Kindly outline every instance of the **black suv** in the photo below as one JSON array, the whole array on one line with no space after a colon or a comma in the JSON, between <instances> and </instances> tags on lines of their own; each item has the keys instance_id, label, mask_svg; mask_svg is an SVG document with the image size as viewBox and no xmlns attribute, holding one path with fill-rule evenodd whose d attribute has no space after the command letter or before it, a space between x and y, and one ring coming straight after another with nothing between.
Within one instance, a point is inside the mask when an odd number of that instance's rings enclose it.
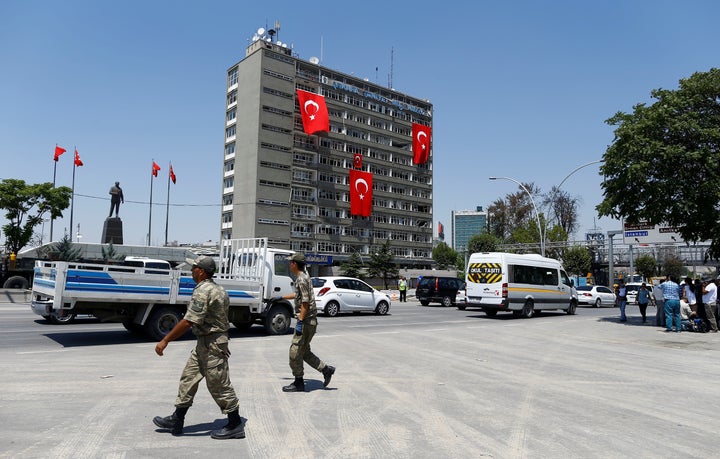
<instances>
[{"instance_id":1,"label":"black suv","mask_svg":"<svg viewBox=\"0 0 720 459\"><path fill-rule=\"evenodd\" d=\"M427 306L431 302L438 302L447 307L451 306L455 304L458 291L465 289L465 282L457 278L453 277L424 276L419 282L416 288L416 298L423 306Z\"/></svg>"}]
</instances>

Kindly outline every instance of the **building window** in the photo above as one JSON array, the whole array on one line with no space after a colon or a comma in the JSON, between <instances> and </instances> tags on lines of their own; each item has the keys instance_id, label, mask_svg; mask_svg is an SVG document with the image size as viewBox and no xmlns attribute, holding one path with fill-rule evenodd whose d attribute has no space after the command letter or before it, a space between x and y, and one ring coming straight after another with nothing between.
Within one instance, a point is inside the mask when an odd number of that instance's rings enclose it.
<instances>
[{"instance_id":1,"label":"building window","mask_svg":"<svg viewBox=\"0 0 720 459\"><path fill-rule=\"evenodd\" d=\"M235 144L233 141L232 143L228 143L225 147L225 154L226 156L231 155L235 153Z\"/></svg>"},{"instance_id":2,"label":"building window","mask_svg":"<svg viewBox=\"0 0 720 459\"><path fill-rule=\"evenodd\" d=\"M236 109L234 108L230 110L229 110L226 115L226 122L230 122L236 119Z\"/></svg>"},{"instance_id":3,"label":"building window","mask_svg":"<svg viewBox=\"0 0 720 459\"><path fill-rule=\"evenodd\" d=\"M228 87L230 87L238 83L238 68L234 68L229 72L228 77Z\"/></svg>"},{"instance_id":4,"label":"building window","mask_svg":"<svg viewBox=\"0 0 720 459\"><path fill-rule=\"evenodd\" d=\"M231 126L226 129L226 138L230 138L235 136L236 134L236 126L234 125L232 126Z\"/></svg>"},{"instance_id":5,"label":"building window","mask_svg":"<svg viewBox=\"0 0 720 459\"><path fill-rule=\"evenodd\" d=\"M225 164L224 170L227 172L234 170L234 160L229 160L231 161L227 161Z\"/></svg>"},{"instance_id":6,"label":"building window","mask_svg":"<svg viewBox=\"0 0 720 459\"><path fill-rule=\"evenodd\" d=\"M227 105L228 107L235 103L236 103L237 99L237 92L238 91L234 90L229 94L227 96Z\"/></svg>"}]
</instances>

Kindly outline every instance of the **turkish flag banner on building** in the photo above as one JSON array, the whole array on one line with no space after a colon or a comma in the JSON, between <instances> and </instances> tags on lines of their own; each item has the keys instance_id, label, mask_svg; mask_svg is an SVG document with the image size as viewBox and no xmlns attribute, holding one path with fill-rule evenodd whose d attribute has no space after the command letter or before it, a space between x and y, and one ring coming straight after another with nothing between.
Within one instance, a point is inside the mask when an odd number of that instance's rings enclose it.
<instances>
[{"instance_id":1,"label":"turkish flag banner on building","mask_svg":"<svg viewBox=\"0 0 720 459\"><path fill-rule=\"evenodd\" d=\"M413 123L412 128L412 140L413 162L415 164L424 164L429 160L430 149L431 127Z\"/></svg>"},{"instance_id":2,"label":"turkish flag banner on building","mask_svg":"<svg viewBox=\"0 0 720 459\"><path fill-rule=\"evenodd\" d=\"M75 149L74 158L74 165L77 166L82 166L84 165L79 156L77 149Z\"/></svg>"},{"instance_id":3,"label":"turkish flag banner on building","mask_svg":"<svg viewBox=\"0 0 720 459\"><path fill-rule=\"evenodd\" d=\"M169 174L171 181L172 179L173 184L176 184L176 176L173 169L172 164L170 164L169 170Z\"/></svg>"},{"instance_id":4,"label":"turkish flag banner on building","mask_svg":"<svg viewBox=\"0 0 720 459\"><path fill-rule=\"evenodd\" d=\"M54 161L56 161L56 163L59 159L59 156L66 152L66 149L56 145L54 155Z\"/></svg>"},{"instance_id":5,"label":"turkish flag banner on building","mask_svg":"<svg viewBox=\"0 0 720 459\"><path fill-rule=\"evenodd\" d=\"M155 177L157 177L159 169L160 170L161 170L160 166L155 162L153 160L152 165L152 175Z\"/></svg>"},{"instance_id":6,"label":"turkish flag banner on building","mask_svg":"<svg viewBox=\"0 0 720 459\"><path fill-rule=\"evenodd\" d=\"M300 110L302 117L304 131L308 136L319 132L329 132L329 117L327 108L324 97L318 94L298 89L297 91Z\"/></svg>"},{"instance_id":7,"label":"turkish flag banner on building","mask_svg":"<svg viewBox=\"0 0 720 459\"><path fill-rule=\"evenodd\" d=\"M353 164L355 169L362 169L362 154L358 153L354 153L353 156Z\"/></svg>"},{"instance_id":8,"label":"turkish flag banner on building","mask_svg":"<svg viewBox=\"0 0 720 459\"><path fill-rule=\"evenodd\" d=\"M351 215L366 216L370 216L372 207L372 173L350 169L349 173L350 183L350 211Z\"/></svg>"}]
</instances>

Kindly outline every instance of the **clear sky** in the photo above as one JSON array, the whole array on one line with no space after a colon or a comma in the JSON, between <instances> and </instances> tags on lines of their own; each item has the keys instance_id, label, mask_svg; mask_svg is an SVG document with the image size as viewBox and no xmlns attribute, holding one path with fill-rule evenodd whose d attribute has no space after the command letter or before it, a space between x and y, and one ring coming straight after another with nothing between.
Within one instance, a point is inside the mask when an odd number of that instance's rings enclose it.
<instances>
[{"instance_id":1,"label":"clear sky","mask_svg":"<svg viewBox=\"0 0 720 459\"><path fill-rule=\"evenodd\" d=\"M613 0L600 2L557 1L457 2L378 1L348 2L122 1L70 0L66 1L6 0L0 3L0 178L20 178L30 183L53 181L53 150L56 143L68 149L57 164L57 185L72 185L72 151L76 146L85 165L75 171L74 227L79 223L83 242L99 242L109 207L108 189L119 180L127 201L121 208L126 244L144 244L148 234L151 160L163 167L153 185L152 244L163 244L165 235L168 165L172 161L178 182L170 188L169 240L183 242L217 241L219 237L226 70L244 57L246 47L255 30L280 22L279 40L289 44L300 58L319 57L323 65L387 86L394 52L392 82L395 89L433 102L434 220L443 222L449 235L451 210L474 210L518 189L512 181L489 181L488 176L506 176L550 190L578 166L601 158L613 138L613 130L603 122L618 111L631 111L634 104L649 101L652 88L677 89L678 80L718 65L720 3L716 1ZM596 223L604 231L620 229L619 221L596 218L595 206L601 201L599 166L595 165L578 170L562 187L581 200L579 239ZM70 209L54 224L55 240L69 227Z\"/></svg>"}]
</instances>

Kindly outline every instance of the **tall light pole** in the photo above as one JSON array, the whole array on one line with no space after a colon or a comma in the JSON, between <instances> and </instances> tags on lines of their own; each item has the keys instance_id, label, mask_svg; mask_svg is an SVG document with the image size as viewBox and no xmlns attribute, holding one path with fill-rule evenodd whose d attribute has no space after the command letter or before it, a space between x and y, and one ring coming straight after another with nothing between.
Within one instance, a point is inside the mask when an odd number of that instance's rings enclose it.
<instances>
[{"instance_id":1,"label":"tall light pole","mask_svg":"<svg viewBox=\"0 0 720 459\"><path fill-rule=\"evenodd\" d=\"M512 178L508 177L489 177L490 180L508 180L513 182L520 186L527 194L529 197L534 210L538 228L539 234L541 255L544 257L545 255L545 246L544 235L541 224L538 210L535 203L534 199L532 195L526 187L520 182Z\"/></svg>"}]
</instances>

